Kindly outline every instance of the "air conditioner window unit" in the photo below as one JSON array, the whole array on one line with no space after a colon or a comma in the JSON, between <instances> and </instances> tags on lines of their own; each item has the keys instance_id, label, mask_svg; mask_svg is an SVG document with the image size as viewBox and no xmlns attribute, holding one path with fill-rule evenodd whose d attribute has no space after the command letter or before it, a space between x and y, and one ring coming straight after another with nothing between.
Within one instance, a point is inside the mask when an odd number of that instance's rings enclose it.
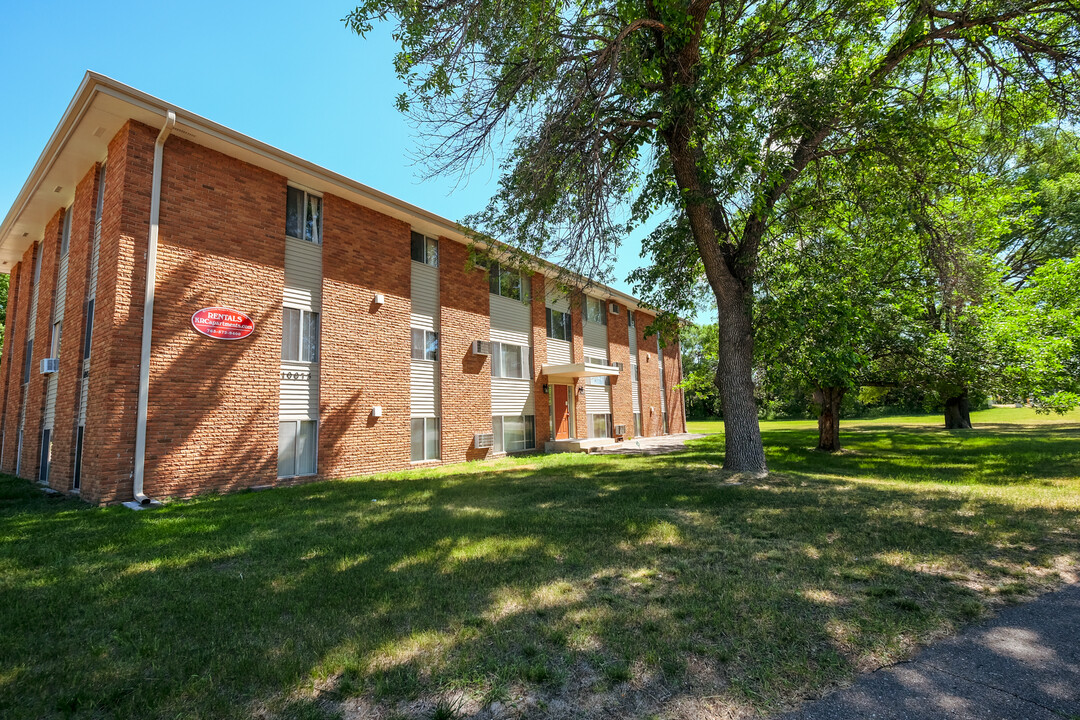
<instances>
[{"instance_id":1,"label":"air conditioner window unit","mask_svg":"<svg viewBox=\"0 0 1080 720\"><path fill-rule=\"evenodd\" d=\"M45 358L40 361L40 374L53 374L58 372L58 366L59 362L58 358Z\"/></svg>"},{"instance_id":2,"label":"air conditioner window unit","mask_svg":"<svg viewBox=\"0 0 1080 720\"><path fill-rule=\"evenodd\" d=\"M477 355L491 355L492 351L492 343L489 341L475 340L473 344L473 353Z\"/></svg>"},{"instance_id":3,"label":"air conditioner window unit","mask_svg":"<svg viewBox=\"0 0 1080 720\"><path fill-rule=\"evenodd\" d=\"M494 433L474 433L474 447L478 449L485 449L493 447L494 437Z\"/></svg>"},{"instance_id":4,"label":"air conditioner window unit","mask_svg":"<svg viewBox=\"0 0 1080 720\"><path fill-rule=\"evenodd\" d=\"M611 302L609 305L609 310L610 314L619 314L620 310L618 304Z\"/></svg>"}]
</instances>

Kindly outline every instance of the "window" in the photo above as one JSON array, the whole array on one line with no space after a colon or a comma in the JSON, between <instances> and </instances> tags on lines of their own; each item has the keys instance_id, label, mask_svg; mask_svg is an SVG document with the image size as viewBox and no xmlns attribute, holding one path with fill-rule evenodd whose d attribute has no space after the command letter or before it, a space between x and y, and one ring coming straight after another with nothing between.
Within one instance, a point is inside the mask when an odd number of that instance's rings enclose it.
<instances>
[{"instance_id":1,"label":"window","mask_svg":"<svg viewBox=\"0 0 1080 720\"><path fill-rule=\"evenodd\" d=\"M287 189L286 236L294 238L304 240L317 244L321 244L322 203L322 198L289 185Z\"/></svg>"},{"instance_id":2,"label":"window","mask_svg":"<svg viewBox=\"0 0 1080 720\"><path fill-rule=\"evenodd\" d=\"M32 366L33 344L33 339L31 338L26 340L23 377L22 383L25 384L29 382Z\"/></svg>"},{"instance_id":3,"label":"window","mask_svg":"<svg viewBox=\"0 0 1080 720\"><path fill-rule=\"evenodd\" d=\"M633 311L629 308L627 308L628 322L628 326L632 328L635 327L635 323Z\"/></svg>"},{"instance_id":4,"label":"window","mask_svg":"<svg viewBox=\"0 0 1080 720\"><path fill-rule=\"evenodd\" d=\"M278 474L279 478L316 474L316 452L317 422L309 420L279 421L279 439Z\"/></svg>"},{"instance_id":5,"label":"window","mask_svg":"<svg viewBox=\"0 0 1080 720\"><path fill-rule=\"evenodd\" d=\"M526 450L535 449L535 416L530 415L522 416L493 416L494 452L518 452Z\"/></svg>"},{"instance_id":6,"label":"window","mask_svg":"<svg viewBox=\"0 0 1080 720\"><path fill-rule=\"evenodd\" d=\"M282 355L282 361L318 362L319 342L319 313L284 306L283 311Z\"/></svg>"},{"instance_id":7,"label":"window","mask_svg":"<svg viewBox=\"0 0 1080 720\"><path fill-rule=\"evenodd\" d=\"M637 362L632 362L630 366L631 370L631 374L632 382L638 383L640 382L639 369Z\"/></svg>"},{"instance_id":8,"label":"window","mask_svg":"<svg viewBox=\"0 0 1080 720\"><path fill-rule=\"evenodd\" d=\"M43 249L40 243L35 245L35 259L33 281L34 286L39 285L42 263Z\"/></svg>"},{"instance_id":9,"label":"window","mask_svg":"<svg viewBox=\"0 0 1080 720\"><path fill-rule=\"evenodd\" d=\"M99 169L98 180L98 192L95 210L95 223L100 223L103 213L103 206L106 176L106 165L102 164Z\"/></svg>"},{"instance_id":10,"label":"window","mask_svg":"<svg viewBox=\"0 0 1080 720\"><path fill-rule=\"evenodd\" d=\"M571 341L573 336L572 331L571 318L570 314L550 308L546 308L547 330L547 337L560 340Z\"/></svg>"},{"instance_id":11,"label":"window","mask_svg":"<svg viewBox=\"0 0 1080 720\"><path fill-rule=\"evenodd\" d=\"M39 482L48 483L51 456L52 443L51 438L51 429L46 429L42 430L42 435L40 447L39 470Z\"/></svg>"},{"instance_id":12,"label":"window","mask_svg":"<svg viewBox=\"0 0 1080 720\"><path fill-rule=\"evenodd\" d=\"M668 427L668 414L666 410L662 414L662 434L666 435L669 432Z\"/></svg>"},{"instance_id":13,"label":"window","mask_svg":"<svg viewBox=\"0 0 1080 720\"><path fill-rule=\"evenodd\" d=\"M70 238L72 218L72 209L70 206L65 212L60 253L61 257L66 256L68 253L70 242Z\"/></svg>"},{"instance_id":14,"label":"window","mask_svg":"<svg viewBox=\"0 0 1080 720\"><path fill-rule=\"evenodd\" d=\"M94 299L90 299L87 304L86 311L86 321L84 334L83 351L83 360L89 359L91 352L91 344L94 320L94 307L95 303Z\"/></svg>"},{"instance_id":15,"label":"window","mask_svg":"<svg viewBox=\"0 0 1080 720\"><path fill-rule=\"evenodd\" d=\"M587 417L589 428L590 437L610 437L610 414L589 414Z\"/></svg>"},{"instance_id":16,"label":"window","mask_svg":"<svg viewBox=\"0 0 1080 720\"><path fill-rule=\"evenodd\" d=\"M58 356L61 329L61 322L59 320L53 324L52 331L49 357L57 358Z\"/></svg>"},{"instance_id":17,"label":"window","mask_svg":"<svg viewBox=\"0 0 1080 720\"><path fill-rule=\"evenodd\" d=\"M634 435L638 437L642 436L642 414L638 412L634 414Z\"/></svg>"},{"instance_id":18,"label":"window","mask_svg":"<svg viewBox=\"0 0 1080 720\"><path fill-rule=\"evenodd\" d=\"M606 386L610 385L610 377L604 376L595 376L586 378L586 382L591 385L602 386ZM605 366L608 364L606 358L599 358L586 355L584 359L587 364L601 365Z\"/></svg>"},{"instance_id":19,"label":"window","mask_svg":"<svg viewBox=\"0 0 1080 720\"><path fill-rule=\"evenodd\" d=\"M605 310L605 302L600 299L587 296L584 310L585 322L590 322L607 325L607 316Z\"/></svg>"},{"instance_id":20,"label":"window","mask_svg":"<svg viewBox=\"0 0 1080 720\"><path fill-rule=\"evenodd\" d=\"M492 344L491 367L492 377L501 378L528 379L532 377L530 347L494 342Z\"/></svg>"},{"instance_id":21,"label":"window","mask_svg":"<svg viewBox=\"0 0 1080 720\"><path fill-rule=\"evenodd\" d=\"M413 261L437 267L439 256L438 239L425 236L423 234L413 231L411 234L411 256Z\"/></svg>"},{"instance_id":22,"label":"window","mask_svg":"<svg viewBox=\"0 0 1080 720\"><path fill-rule=\"evenodd\" d=\"M439 418L429 417L425 418L411 418L411 461L418 461L439 459L440 455L439 442Z\"/></svg>"},{"instance_id":23,"label":"window","mask_svg":"<svg viewBox=\"0 0 1080 720\"><path fill-rule=\"evenodd\" d=\"M432 331L415 328L411 329L411 358L418 360L438 361L438 333Z\"/></svg>"},{"instance_id":24,"label":"window","mask_svg":"<svg viewBox=\"0 0 1080 720\"><path fill-rule=\"evenodd\" d=\"M489 264L489 293L525 302L529 299L528 287L525 279L519 271L503 267L498 262Z\"/></svg>"}]
</instances>

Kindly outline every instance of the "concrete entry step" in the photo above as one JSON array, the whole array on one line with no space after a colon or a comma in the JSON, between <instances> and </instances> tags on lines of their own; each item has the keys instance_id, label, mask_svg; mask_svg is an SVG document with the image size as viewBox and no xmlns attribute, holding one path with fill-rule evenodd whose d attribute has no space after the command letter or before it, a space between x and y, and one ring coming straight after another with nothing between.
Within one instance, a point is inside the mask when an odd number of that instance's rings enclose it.
<instances>
[{"instance_id":1,"label":"concrete entry step","mask_svg":"<svg viewBox=\"0 0 1080 720\"><path fill-rule=\"evenodd\" d=\"M599 438L572 438L564 440L549 441L545 443L545 452L549 453L572 452L582 452L589 453L604 447L616 444L615 438L597 437Z\"/></svg>"}]
</instances>

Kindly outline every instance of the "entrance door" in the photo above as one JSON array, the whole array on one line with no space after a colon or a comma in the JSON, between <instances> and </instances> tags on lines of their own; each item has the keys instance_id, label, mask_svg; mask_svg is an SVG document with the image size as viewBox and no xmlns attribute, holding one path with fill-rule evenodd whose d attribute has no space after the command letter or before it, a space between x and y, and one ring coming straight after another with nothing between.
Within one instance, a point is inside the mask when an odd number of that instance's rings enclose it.
<instances>
[{"instance_id":1,"label":"entrance door","mask_svg":"<svg viewBox=\"0 0 1080 720\"><path fill-rule=\"evenodd\" d=\"M563 385L553 385L553 401L555 432L555 440L568 439L570 435L569 386Z\"/></svg>"}]
</instances>

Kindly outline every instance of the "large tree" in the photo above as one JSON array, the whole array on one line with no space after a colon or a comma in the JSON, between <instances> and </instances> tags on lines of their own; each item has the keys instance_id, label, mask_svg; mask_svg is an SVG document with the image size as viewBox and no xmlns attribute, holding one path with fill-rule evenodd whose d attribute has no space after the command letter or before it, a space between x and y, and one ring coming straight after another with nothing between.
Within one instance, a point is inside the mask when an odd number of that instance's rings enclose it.
<instances>
[{"instance_id":1,"label":"large tree","mask_svg":"<svg viewBox=\"0 0 1080 720\"><path fill-rule=\"evenodd\" d=\"M750 471L765 470L753 383L755 277L761 248L777 207L808 168L854 153L874 153L922 124L929 135L937 129L927 119L946 100L986 111L1020 113L1044 104L1072 105L1080 51L1080 7L1075 0L891 0L771 0L749 3L738 0L367 0L346 18L356 32L367 33L374 22L394 17L400 49L395 67L408 86L398 102L428 134L427 155L432 172L469 171L503 149L499 190L485 211L467 220L480 231L591 274L611 260L629 226L661 213L672 218L656 237L657 261L669 270L652 297L691 286L695 270L703 273L718 305L718 383L725 422L725 468ZM996 103L1007 94L1025 102Z\"/></svg>"}]
</instances>

